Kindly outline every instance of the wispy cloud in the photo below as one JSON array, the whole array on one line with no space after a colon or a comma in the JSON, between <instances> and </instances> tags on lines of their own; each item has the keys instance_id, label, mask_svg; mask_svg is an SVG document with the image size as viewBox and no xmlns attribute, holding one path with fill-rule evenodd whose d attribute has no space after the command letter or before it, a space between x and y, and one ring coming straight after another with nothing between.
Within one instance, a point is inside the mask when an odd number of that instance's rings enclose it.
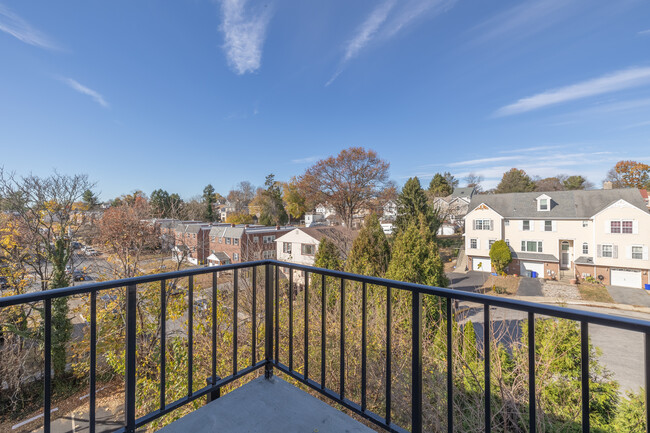
<instances>
[{"instance_id":1,"label":"wispy cloud","mask_svg":"<svg viewBox=\"0 0 650 433\"><path fill-rule=\"evenodd\" d=\"M54 42L46 35L33 27L20 17L1 4L0 5L0 31L4 32L27 44L38 47L53 50L58 48Z\"/></svg>"},{"instance_id":2,"label":"wispy cloud","mask_svg":"<svg viewBox=\"0 0 650 433\"><path fill-rule=\"evenodd\" d=\"M412 24L416 19L426 16L435 16L453 7L457 0L408 0L404 1L390 0L385 0L377 5L355 31L354 36L344 45L344 54L336 71L326 84L327 87L339 76L348 62L358 56L360 52L373 42L388 40Z\"/></svg>"},{"instance_id":3,"label":"wispy cloud","mask_svg":"<svg viewBox=\"0 0 650 433\"><path fill-rule=\"evenodd\" d=\"M319 156L310 156L308 157L290 160L294 164L301 164L312 163L322 158Z\"/></svg>"},{"instance_id":4,"label":"wispy cloud","mask_svg":"<svg viewBox=\"0 0 650 433\"><path fill-rule=\"evenodd\" d=\"M502 157L497 157L483 158L456 162L448 164L448 166L453 167L470 166L483 164L491 162L499 162L506 161L519 160L523 157L519 156L504 156Z\"/></svg>"},{"instance_id":5,"label":"wispy cloud","mask_svg":"<svg viewBox=\"0 0 650 433\"><path fill-rule=\"evenodd\" d=\"M622 128L625 129L630 129L639 127L650 126L650 121L642 121L644 122L640 122L628 125Z\"/></svg>"},{"instance_id":6,"label":"wispy cloud","mask_svg":"<svg viewBox=\"0 0 650 433\"><path fill-rule=\"evenodd\" d=\"M75 80L70 78L63 78L62 80L71 88L76 91L82 94L89 96L96 102L103 107L108 108L109 105L101 94L81 84Z\"/></svg>"},{"instance_id":7,"label":"wispy cloud","mask_svg":"<svg viewBox=\"0 0 650 433\"><path fill-rule=\"evenodd\" d=\"M511 153L528 152L532 152L544 150L549 150L556 149L564 147L566 147L566 145L546 145L542 146L536 146L524 148L520 148L509 150L500 151L499 153Z\"/></svg>"},{"instance_id":8,"label":"wispy cloud","mask_svg":"<svg viewBox=\"0 0 650 433\"><path fill-rule=\"evenodd\" d=\"M535 34L570 16L573 7L580 0L533 0L523 2L487 20L475 28L473 32L479 34L473 42L484 43L498 38L511 37L521 38Z\"/></svg>"},{"instance_id":9,"label":"wispy cloud","mask_svg":"<svg viewBox=\"0 0 650 433\"><path fill-rule=\"evenodd\" d=\"M495 112L495 117L500 117L514 115L562 103L617 91L650 83L650 67L639 67L618 71L604 76L579 83L540 93L527 98L523 98L512 104L503 107Z\"/></svg>"},{"instance_id":10,"label":"wispy cloud","mask_svg":"<svg viewBox=\"0 0 650 433\"><path fill-rule=\"evenodd\" d=\"M638 34L639 35L650 35L650 29L646 29L648 30L639 31Z\"/></svg>"},{"instance_id":11,"label":"wispy cloud","mask_svg":"<svg viewBox=\"0 0 650 433\"><path fill-rule=\"evenodd\" d=\"M221 0L222 19L221 30L225 36L224 48L230 67L239 75L256 71L261 67L262 50L266 35L267 28L271 18L270 8L266 6L262 9L253 13L246 11L247 0Z\"/></svg>"}]
</instances>

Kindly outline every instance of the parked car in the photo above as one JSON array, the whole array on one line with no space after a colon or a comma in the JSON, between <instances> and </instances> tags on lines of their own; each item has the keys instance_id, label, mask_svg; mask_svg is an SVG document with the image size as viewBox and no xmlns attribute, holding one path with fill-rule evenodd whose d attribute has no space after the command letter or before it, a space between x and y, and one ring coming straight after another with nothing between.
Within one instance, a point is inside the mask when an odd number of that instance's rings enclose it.
<instances>
[{"instance_id":1,"label":"parked car","mask_svg":"<svg viewBox=\"0 0 650 433\"><path fill-rule=\"evenodd\" d=\"M74 270L72 274L73 276L74 281L84 281L88 279L88 275L84 272L80 270Z\"/></svg>"},{"instance_id":2,"label":"parked car","mask_svg":"<svg viewBox=\"0 0 650 433\"><path fill-rule=\"evenodd\" d=\"M91 247L87 247L85 251L85 254L88 256L97 256L101 254L93 248Z\"/></svg>"}]
</instances>

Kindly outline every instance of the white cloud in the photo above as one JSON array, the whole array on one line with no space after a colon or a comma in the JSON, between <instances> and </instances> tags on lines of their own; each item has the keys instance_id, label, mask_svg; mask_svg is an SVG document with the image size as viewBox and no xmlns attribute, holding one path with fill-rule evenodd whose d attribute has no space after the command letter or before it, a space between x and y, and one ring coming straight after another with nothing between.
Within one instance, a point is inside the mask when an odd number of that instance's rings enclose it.
<instances>
[{"instance_id":1,"label":"white cloud","mask_svg":"<svg viewBox=\"0 0 650 433\"><path fill-rule=\"evenodd\" d=\"M650 121L642 121L644 122L640 122L628 125L622 128L625 129L630 129L639 127L650 126Z\"/></svg>"},{"instance_id":2,"label":"white cloud","mask_svg":"<svg viewBox=\"0 0 650 433\"><path fill-rule=\"evenodd\" d=\"M570 9L579 1L573 0L534 0L523 2L485 21L474 29L479 35L474 42L483 43L499 38L508 37L515 37L519 38L528 36L537 33L566 18L570 15Z\"/></svg>"},{"instance_id":3,"label":"white cloud","mask_svg":"<svg viewBox=\"0 0 650 433\"><path fill-rule=\"evenodd\" d=\"M510 150L500 151L500 153L510 153L527 152L531 152L543 150L548 150L566 147L566 145L547 145L543 146L536 146L524 148L519 148Z\"/></svg>"},{"instance_id":4,"label":"white cloud","mask_svg":"<svg viewBox=\"0 0 650 433\"><path fill-rule=\"evenodd\" d=\"M650 29L646 30L640 31L639 30L638 35L650 35Z\"/></svg>"},{"instance_id":5,"label":"white cloud","mask_svg":"<svg viewBox=\"0 0 650 433\"><path fill-rule=\"evenodd\" d=\"M96 102L103 107L108 108L109 104L106 101L101 94L81 84L75 80L70 78L64 78L63 81L70 87L76 91L82 94L89 96Z\"/></svg>"},{"instance_id":6,"label":"white cloud","mask_svg":"<svg viewBox=\"0 0 650 433\"><path fill-rule=\"evenodd\" d=\"M222 19L221 30L225 36L224 48L230 67L239 75L258 70L261 66L262 50L266 35L266 31L271 17L270 9L266 8L256 14L246 13L245 8L247 0L222 0Z\"/></svg>"},{"instance_id":7,"label":"white cloud","mask_svg":"<svg viewBox=\"0 0 650 433\"><path fill-rule=\"evenodd\" d=\"M310 156L305 158L295 159L291 160L292 163L297 164L303 164L315 162L321 158L320 156Z\"/></svg>"},{"instance_id":8,"label":"white cloud","mask_svg":"<svg viewBox=\"0 0 650 433\"><path fill-rule=\"evenodd\" d=\"M604 76L579 83L540 93L527 98L523 98L512 104L502 107L495 112L495 116L500 117L518 114L566 102L617 91L650 83L650 67L639 67L618 71Z\"/></svg>"},{"instance_id":9,"label":"white cloud","mask_svg":"<svg viewBox=\"0 0 650 433\"><path fill-rule=\"evenodd\" d=\"M481 165L490 162L497 162L506 161L519 160L523 157L519 156L504 156L502 157L495 157L485 158L456 162L448 164L449 167L455 167L468 166Z\"/></svg>"},{"instance_id":10,"label":"white cloud","mask_svg":"<svg viewBox=\"0 0 650 433\"><path fill-rule=\"evenodd\" d=\"M58 48L50 38L41 32L35 29L17 15L0 3L0 31L4 32L27 44L47 49L56 49Z\"/></svg>"},{"instance_id":11,"label":"white cloud","mask_svg":"<svg viewBox=\"0 0 650 433\"><path fill-rule=\"evenodd\" d=\"M341 73L346 63L358 56L362 50L375 41L384 41L388 40L410 25L418 18L426 16L435 16L453 7L457 0L411 0L405 1L385 0L376 6L356 30L353 37L345 44L343 56L337 70L326 84L328 87Z\"/></svg>"}]
</instances>

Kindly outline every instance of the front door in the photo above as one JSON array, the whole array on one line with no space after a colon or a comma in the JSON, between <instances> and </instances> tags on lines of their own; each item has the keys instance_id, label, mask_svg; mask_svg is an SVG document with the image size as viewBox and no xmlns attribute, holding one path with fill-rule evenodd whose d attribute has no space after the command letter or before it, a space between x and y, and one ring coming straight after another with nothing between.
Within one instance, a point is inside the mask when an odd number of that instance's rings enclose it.
<instances>
[{"instance_id":1,"label":"front door","mask_svg":"<svg viewBox=\"0 0 650 433\"><path fill-rule=\"evenodd\" d=\"M570 267L570 245L568 241L562 241L561 246L561 268L564 269L569 269Z\"/></svg>"}]
</instances>

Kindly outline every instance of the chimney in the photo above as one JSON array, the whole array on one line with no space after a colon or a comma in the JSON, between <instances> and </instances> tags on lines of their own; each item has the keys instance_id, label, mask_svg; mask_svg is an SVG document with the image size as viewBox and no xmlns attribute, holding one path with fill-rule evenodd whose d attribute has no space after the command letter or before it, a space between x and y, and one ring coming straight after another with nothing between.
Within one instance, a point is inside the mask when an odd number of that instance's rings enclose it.
<instances>
[{"instance_id":1,"label":"chimney","mask_svg":"<svg viewBox=\"0 0 650 433\"><path fill-rule=\"evenodd\" d=\"M235 227L235 224L233 223L231 223L231 227Z\"/></svg>"},{"instance_id":2,"label":"chimney","mask_svg":"<svg viewBox=\"0 0 650 433\"><path fill-rule=\"evenodd\" d=\"M613 183L610 181L604 181L603 184L603 189L606 190L611 190L613 186Z\"/></svg>"},{"instance_id":3,"label":"chimney","mask_svg":"<svg viewBox=\"0 0 650 433\"><path fill-rule=\"evenodd\" d=\"M276 230L280 230L280 226L278 225L276 225Z\"/></svg>"}]
</instances>

